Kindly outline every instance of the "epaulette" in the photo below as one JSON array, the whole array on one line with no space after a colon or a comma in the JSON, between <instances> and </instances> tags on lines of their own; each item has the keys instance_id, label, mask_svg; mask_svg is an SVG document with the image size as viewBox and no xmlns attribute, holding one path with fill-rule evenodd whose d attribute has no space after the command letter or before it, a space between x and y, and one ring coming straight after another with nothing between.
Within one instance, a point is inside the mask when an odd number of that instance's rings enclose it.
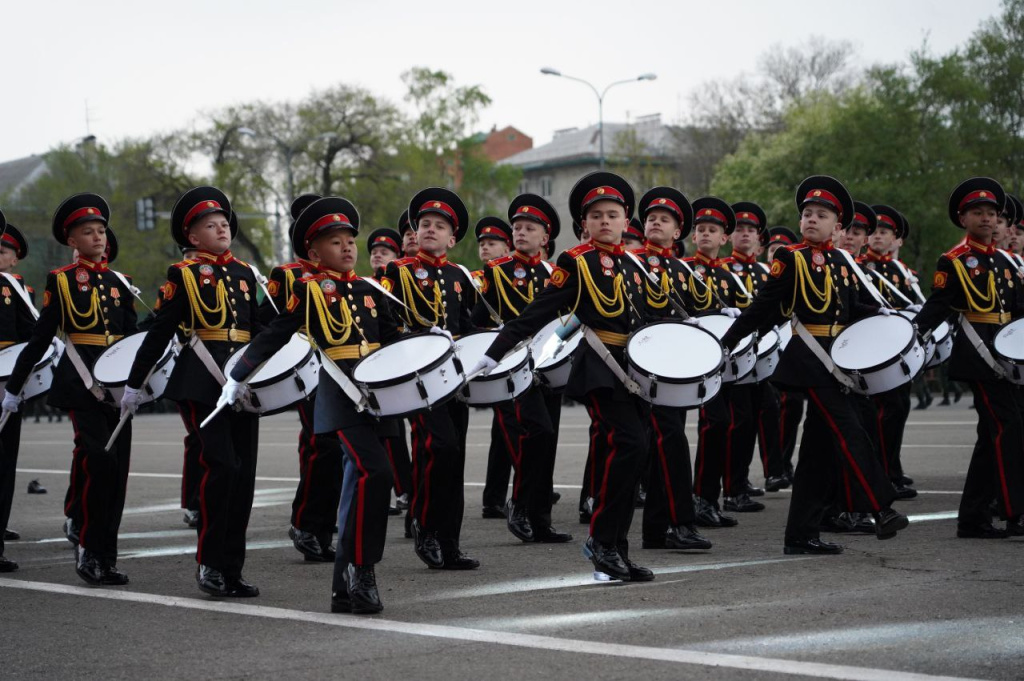
<instances>
[{"instance_id":1,"label":"epaulette","mask_svg":"<svg viewBox=\"0 0 1024 681\"><path fill-rule=\"evenodd\" d=\"M414 257L407 257L403 258L397 259L393 261L395 265L399 267L414 264L418 260Z\"/></svg>"},{"instance_id":2,"label":"epaulette","mask_svg":"<svg viewBox=\"0 0 1024 681\"><path fill-rule=\"evenodd\" d=\"M288 270L295 269L304 269L302 265L297 262L290 262L278 266L274 269Z\"/></svg>"},{"instance_id":3,"label":"epaulette","mask_svg":"<svg viewBox=\"0 0 1024 681\"><path fill-rule=\"evenodd\" d=\"M73 263L51 270L50 274L57 274L61 272L68 272L78 267L77 263Z\"/></svg>"},{"instance_id":4,"label":"epaulette","mask_svg":"<svg viewBox=\"0 0 1024 681\"><path fill-rule=\"evenodd\" d=\"M187 259L173 264L173 266L179 269L184 269L199 262L198 260L192 259Z\"/></svg>"},{"instance_id":5,"label":"epaulette","mask_svg":"<svg viewBox=\"0 0 1024 681\"><path fill-rule=\"evenodd\" d=\"M23 280L23 277L19 274L15 273L11 273L11 276L15 278L15 279L19 281Z\"/></svg>"},{"instance_id":6,"label":"epaulette","mask_svg":"<svg viewBox=\"0 0 1024 681\"><path fill-rule=\"evenodd\" d=\"M954 260L970 251L970 248L966 242L961 242L945 253L943 255L951 260Z\"/></svg>"},{"instance_id":7,"label":"epaulette","mask_svg":"<svg viewBox=\"0 0 1024 681\"><path fill-rule=\"evenodd\" d=\"M809 246L803 242L799 243L786 245L783 247L788 251L793 252L797 250L806 248Z\"/></svg>"},{"instance_id":8,"label":"epaulette","mask_svg":"<svg viewBox=\"0 0 1024 681\"><path fill-rule=\"evenodd\" d=\"M248 263L236 257L232 256L233 260L239 264L240 264L245 267L249 268L250 266Z\"/></svg>"},{"instance_id":9,"label":"epaulette","mask_svg":"<svg viewBox=\"0 0 1024 681\"><path fill-rule=\"evenodd\" d=\"M594 246L588 243L586 244L581 244L565 251L566 254L573 258L577 258L596 249Z\"/></svg>"},{"instance_id":10,"label":"epaulette","mask_svg":"<svg viewBox=\"0 0 1024 681\"><path fill-rule=\"evenodd\" d=\"M511 255L507 255L501 257L490 260L487 264L489 267L493 267L501 265L511 261L514 259Z\"/></svg>"}]
</instances>

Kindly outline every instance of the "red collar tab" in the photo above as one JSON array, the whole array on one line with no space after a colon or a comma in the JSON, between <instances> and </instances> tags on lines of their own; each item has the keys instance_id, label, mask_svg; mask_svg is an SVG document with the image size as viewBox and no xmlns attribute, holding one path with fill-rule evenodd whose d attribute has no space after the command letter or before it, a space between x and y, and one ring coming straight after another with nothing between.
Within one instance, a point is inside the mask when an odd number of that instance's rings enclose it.
<instances>
[{"instance_id":1,"label":"red collar tab","mask_svg":"<svg viewBox=\"0 0 1024 681\"><path fill-rule=\"evenodd\" d=\"M820 243L815 243L805 239L800 243L814 250L820 250L824 251L833 250L833 245L831 239L824 241Z\"/></svg>"},{"instance_id":2,"label":"red collar tab","mask_svg":"<svg viewBox=\"0 0 1024 681\"><path fill-rule=\"evenodd\" d=\"M401 250L398 243L389 237L381 235L374 239L370 246L372 248L376 246L384 246L392 249L399 253Z\"/></svg>"},{"instance_id":3,"label":"red collar tab","mask_svg":"<svg viewBox=\"0 0 1024 681\"><path fill-rule=\"evenodd\" d=\"M539 265L542 260L540 253L532 257L522 253L517 250L512 252L512 255L515 259L525 264L533 266Z\"/></svg>"},{"instance_id":4,"label":"red collar tab","mask_svg":"<svg viewBox=\"0 0 1024 681\"><path fill-rule=\"evenodd\" d=\"M206 200L199 203L192 207L185 216L183 223L184 226L188 227L192 222L201 213L209 211L218 210L225 212L219 202L210 200Z\"/></svg>"},{"instance_id":5,"label":"red collar tab","mask_svg":"<svg viewBox=\"0 0 1024 681\"><path fill-rule=\"evenodd\" d=\"M601 200L613 200L625 205L626 201L624 196L619 191L612 187L608 186L600 186L593 189L586 194L582 202L581 208L585 210L591 203Z\"/></svg>"},{"instance_id":6,"label":"red collar tab","mask_svg":"<svg viewBox=\"0 0 1024 681\"><path fill-rule=\"evenodd\" d=\"M422 250L417 253L415 257L426 264L435 267L439 267L444 265L448 262L446 254L443 254L435 258Z\"/></svg>"},{"instance_id":7,"label":"red collar tab","mask_svg":"<svg viewBox=\"0 0 1024 681\"><path fill-rule=\"evenodd\" d=\"M479 240L485 236L495 236L507 243L511 243L507 233L496 227L488 226L481 229L477 239Z\"/></svg>"},{"instance_id":8,"label":"red collar tab","mask_svg":"<svg viewBox=\"0 0 1024 681\"><path fill-rule=\"evenodd\" d=\"M727 226L728 222L724 213L712 208L706 208L701 210L700 210L694 220L695 225L707 221L715 222L724 227Z\"/></svg>"},{"instance_id":9,"label":"red collar tab","mask_svg":"<svg viewBox=\"0 0 1024 681\"><path fill-rule=\"evenodd\" d=\"M736 261L745 264L752 264L756 262L756 256L752 254L748 255L743 254L737 251L733 251L732 258Z\"/></svg>"},{"instance_id":10,"label":"red collar tab","mask_svg":"<svg viewBox=\"0 0 1024 681\"><path fill-rule=\"evenodd\" d=\"M225 265L235 260L230 250L225 250L222 254L217 255L207 251L197 250L195 259L219 265Z\"/></svg>"},{"instance_id":11,"label":"red collar tab","mask_svg":"<svg viewBox=\"0 0 1024 681\"><path fill-rule=\"evenodd\" d=\"M736 214L736 224L739 225L741 224L753 226L759 229L762 227L758 217L753 213L744 211Z\"/></svg>"},{"instance_id":12,"label":"red collar tab","mask_svg":"<svg viewBox=\"0 0 1024 681\"><path fill-rule=\"evenodd\" d=\"M984 244L968 237L964 242L973 250L984 254L993 255L996 251L995 243Z\"/></svg>"},{"instance_id":13,"label":"red collar tab","mask_svg":"<svg viewBox=\"0 0 1024 681\"><path fill-rule=\"evenodd\" d=\"M105 223L106 221L99 209L94 207L83 207L74 211L65 218L63 225L65 233L69 227L79 220L90 217Z\"/></svg>"},{"instance_id":14,"label":"red collar tab","mask_svg":"<svg viewBox=\"0 0 1024 681\"><path fill-rule=\"evenodd\" d=\"M108 264L105 258L99 262L95 262L83 257L79 256L75 264L80 267L94 271L97 271L101 272L108 271Z\"/></svg>"},{"instance_id":15,"label":"red collar tab","mask_svg":"<svg viewBox=\"0 0 1024 681\"><path fill-rule=\"evenodd\" d=\"M321 273L336 281L347 282L353 281L360 278L355 273L353 269L346 272L342 272L326 269L321 269Z\"/></svg>"},{"instance_id":16,"label":"red collar tab","mask_svg":"<svg viewBox=\"0 0 1024 681\"><path fill-rule=\"evenodd\" d=\"M991 191L985 190L979 190L967 194L960 202L958 206L958 211L962 212L971 205L978 203L989 202L997 206L996 196Z\"/></svg>"},{"instance_id":17,"label":"red collar tab","mask_svg":"<svg viewBox=\"0 0 1024 681\"><path fill-rule=\"evenodd\" d=\"M647 210L648 211L658 208L665 209L675 214L675 215L681 224L684 220L684 215L679 205L671 199L665 198L660 198L653 201L648 205Z\"/></svg>"},{"instance_id":18,"label":"red collar tab","mask_svg":"<svg viewBox=\"0 0 1024 681\"><path fill-rule=\"evenodd\" d=\"M656 245L649 241L646 244L646 253L663 257L674 257L674 251L672 247L663 248Z\"/></svg>"},{"instance_id":19,"label":"red collar tab","mask_svg":"<svg viewBox=\"0 0 1024 681\"><path fill-rule=\"evenodd\" d=\"M611 245L596 241L592 241L591 244L598 250L606 252L615 255L623 255L625 251L622 243Z\"/></svg>"},{"instance_id":20,"label":"red collar tab","mask_svg":"<svg viewBox=\"0 0 1024 681\"><path fill-rule=\"evenodd\" d=\"M880 262L888 262L892 260L891 256L883 254L878 253L874 251L870 248L868 248L863 256L869 261Z\"/></svg>"},{"instance_id":21,"label":"red collar tab","mask_svg":"<svg viewBox=\"0 0 1024 681\"><path fill-rule=\"evenodd\" d=\"M458 231L459 226L456 212L451 206L446 203L439 201L429 201L421 206L419 213L421 215L425 212L439 212L447 217L452 224L455 231Z\"/></svg>"},{"instance_id":22,"label":"red collar tab","mask_svg":"<svg viewBox=\"0 0 1024 681\"><path fill-rule=\"evenodd\" d=\"M326 215L317 220L308 228L304 237L304 243L307 249L308 249L312 241L316 239L320 234L332 228L352 228L352 225L347 216L339 213Z\"/></svg>"},{"instance_id":23,"label":"red collar tab","mask_svg":"<svg viewBox=\"0 0 1024 681\"><path fill-rule=\"evenodd\" d=\"M310 273L314 274L319 272L320 270L319 266L315 263L311 261L300 258L299 257L296 261L301 267L304 271Z\"/></svg>"},{"instance_id":24,"label":"red collar tab","mask_svg":"<svg viewBox=\"0 0 1024 681\"><path fill-rule=\"evenodd\" d=\"M694 256L694 260L699 263L705 265L710 268L718 267L721 263L720 259L716 258L709 258L701 252L697 251Z\"/></svg>"},{"instance_id":25,"label":"red collar tab","mask_svg":"<svg viewBox=\"0 0 1024 681\"><path fill-rule=\"evenodd\" d=\"M888 227L894 231L898 231L897 226L895 222L890 216L883 214L878 214L878 223L884 223L883 227L884 226Z\"/></svg>"},{"instance_id":26,"label":"red collar tab","mask_svg":"<svg viewBox=\"0 0 1024 681\"><path fill-rule=\"evenodd\" d=\"M814 189L805 196L804 203L811 202L825 203L838 213L841 220L842 216L842 204L838 198L832 193L822 189Z\"/></svg>"},{"instance_id":27,"label":"red collar tab","mask_svg":"<svg viewBox=\"0 0 1024 681\"><path fill-rule=\"evenodd\" d=\"M551 226L551 220L546 214L539 209L535 207L527 205L523 205L518 208L515 217L525 217L533 219L539 219L549 231Z\"/></svg>"}]
</instances>

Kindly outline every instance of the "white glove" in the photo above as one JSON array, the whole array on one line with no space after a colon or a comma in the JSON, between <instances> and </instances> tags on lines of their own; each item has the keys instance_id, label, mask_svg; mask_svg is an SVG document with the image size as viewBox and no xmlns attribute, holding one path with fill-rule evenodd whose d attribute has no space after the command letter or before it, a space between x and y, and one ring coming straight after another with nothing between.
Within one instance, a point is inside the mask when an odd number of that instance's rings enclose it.
<instances>
[{"instance_id":1,"label":"white glove","mask_svg":"<svg viewBox=\"0 0 1024 681\"><path fill-rule=\"evenodd\" d=\"M222 389L221 401L225 401L228 405L233 405L242 399L247 389L247 385L239 382L232 378L228 377L226 382Z\"/></svg>"},{"instance_id":2,"label":"white glove","mask_svg":"<svg viewBox=\"0 0 1024 681\"><path fill-rule=\"evenodd\" d=\"M134 415L143 401L144 397L143 393L141 389L136 389L126 386L124 392L121 402L121 416L130 415Z\"/></svg>"},{"instance_id":3,"label":"white glove","mask_svg":"<svg viewBox=\"0 0 1024 681\"><path fill-rule=\"evenodd\" d=\"M922 308L922 304L914 304L907 307L906 310L915 314L920 312Z\"/></svg>"},{"instance_id":4,"label":"white glove","mask_svg":"<svg viewBox=\"0 0 1024 681\"><path fill-rule=\"evenodd\" d=\"M888 307L879 307L879 313L884 316L889 316L895 313L895 311Z\"/></svg>"},{"instance_id":5,"label":"white glove","mask_svg":"<svg viewBox=\"0 0 1024 681\"><path fill-rule=\"evenodd\" d=\"M740 316L741 312L738 308L731 307L727 307L722 309L722 313L728 317L735 319Z\"/></svg>"},{"instance_id":6,"label":"white glove","mask_svg":"<svg viewBox=\"0 0 1024 681\"><path fill-rule=\"evenodd\" d=\"M472 375L478 373L479 371L481 376L485 376L488 374L497 366L498 362L492 358L486 355L485 354L482 358L467 375Z\"/></svg>"},{"instance_id":7,"label":"white glove","mask_svg":"<svg viewBox=\"0 0 1024 681\"><path fill-rule=\"evenodd\" d=\"M449 341L453 341L452 334L448 331L437 326L433 326L429 329L429 333L446 337Z\"/></svg>"},{"instance_id":8,"label":"white glove","mask_svg":"<svg viewBox=\"0 0 1024 681\"><path fill-rule=\"evenodd\" d=\"M689 324L695 326L700 326L700 323L697 317L691 316L683 320L684 323Z\"/></svg>"},{"instance_id":9,"label":"white glove","mask_svg":"<svg viewBox=\"0 0 1024 681\"><path fill-rule=\"evenodd\" d=\"M22 400L18 395L11 394L5 390L3 395L2 404L2 412L13 412L15 413L19 411Z\"/></svg>"}]
</instances>

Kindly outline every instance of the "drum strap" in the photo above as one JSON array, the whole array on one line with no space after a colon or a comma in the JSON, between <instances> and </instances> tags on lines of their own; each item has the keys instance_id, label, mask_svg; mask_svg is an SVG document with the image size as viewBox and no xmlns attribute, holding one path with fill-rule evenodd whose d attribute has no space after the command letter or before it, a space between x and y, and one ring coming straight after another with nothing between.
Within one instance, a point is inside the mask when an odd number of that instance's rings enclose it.
<instances>
[{"instance_id":1,"label":"drum strap","mask_svg":"<svg viewBox=\"0 0 1024 681\"><path fill-rule=\"evenodd\" d=\"M192 348L194 352L214 379L223 387L227 382L222 370L218 365L203 342L198 335L193 333L188 345Z\"/></svg>"},{"instance_id":2,"label":"drum strap","mask_svg":"<svg viewBox=\"0 0 1024 681\"><path fill-rule=\"evenodd\" d=\"M926 302L926 298L918 285L918 278L899 260L893 258L893 262L903 275L918 299L919 304Z\"/></svg>"},{"instance_id":3,"label":"drum strap","mask_svg":"<svg viewBox=\"0 0 1024 681\"><path fill-rule=\"evenodd\" d=\"M322 366L329 376L353 402L357 412L363 412L367 405L367 400L365 394L361 391L335 362L323 352L320 352Z\"/></svg>"},{"instance_id":4,"label":"drum strap","mask_svg":"<svg viewBox=\"0 0 1024 681\"><path fill-rule=\"evenodd\" d=\"M828 354L807 329L800 320L794 317L793 325L794 329L806 345L824 366L841 385L853 392L860 394L865 394L852 378L851 378L838 369Z\"/></svg>"},{"instance_id":5,"label":"drum strap","mask_svg":"<svg viewBox=\"0 0 1024 681\"><path fill-rule=\"evenodd\" d=\"M476 280L465 266L457 263L451 263L460 269L464 274L476 291L480 299L488 311L493 321L501 328L504 325L502 319L496 310L489 303L483 293Z\"/></svg>"},{"instance_id":6,"label":"drum strap","mask_svg":"<svg viewBox=\"0 0 1024 681\"><path fill-rule=\"evenodd\" d=\"M141 289L131 284L123 274L115 270L109 270L129 291L133 296L141 302L143 306L151 312L153 311L141 296Z\"/></svg>"},{"instance_id":7,"label":"drum strap","mask_svg":"<svg viewBox=\"0 0 1024 681\"><path fill-rule=\"evenodd\" d=\"M581 326L584 338L599 357L608 367L615 376L626 388L631 393L643 397L644 393L640 385L627 376L623 369L612 355L604 344L597 336L593 330L586 326Z\"/></svg>"},{"instance_id":8,"label":"drum strap","mask_svg":"<svg viewBox=\"0 0 1024 681\"><path fill-rule=\"evenodd\" d=\"M28 308L34 319L39 319L39 313L32 303L27 291L22 284L9 273L2 273L2 275L13 287Z\"/></svg>"},{"instance_id":9,"label":"drum strap","mask_svg":"<svg viewBox=\"0 0 1024 681\"><path fill-rule=\"evenodd\" d=\"M102 402L106 397L106 393L96 383L91 373L86 367L73 342L68 335L65 342L65 352L87 390L98 400Z\"/></svg>"},{"instance_id":10,"label":"drum strap","mask_svg":"<svg viewBox=\"0 0 1024 681\"><path fill-rule=\"evenodd\" d=\"M996 374L1000 378L1006 378L1006 371L995 359L987 346L978 334L976 330L970 322L961 314L959 318L960 325L967 338L982 359Z\"/></svg>"},{"instance_id":11,"label":"drum strap","mask_svg":"<svg viewBox=\"0 0 1024 681\"><path fill-rule=\"evenodd\" d=\"M663 294L676 312L680 315L683 320L689 319L690 316L679 302L672 297L672 290L666 291L662 290L660 282L655 274L646 268L637 256L633 253L627 250L626 254L646 276L651 283Z\"/></svg>"},{"instance_id":12,"label":"drum strap","mask_svg":"<svg viewBox=\"0 0 1024 681\"><path fill-rule=\"evenodd\" d=\"M908 305L912 305L915 303L905 295L895 286L891 286L881 273L875 270L867 270L871 273L881 282L885 283L890 291Z\"/></svg>"},{"instance_id":13,"label":"drum strap","mask_svg":"<svg viewBox=\"0 0 1024 681\"><path fill-rule=\"evenodd\" d=\"M277 307L267 287L267 278L253 265L249 263L246 263L254 275L256 281L263 291L267 299L276 313L280 313L280 311Z\"/></svg>"}]
</instances>

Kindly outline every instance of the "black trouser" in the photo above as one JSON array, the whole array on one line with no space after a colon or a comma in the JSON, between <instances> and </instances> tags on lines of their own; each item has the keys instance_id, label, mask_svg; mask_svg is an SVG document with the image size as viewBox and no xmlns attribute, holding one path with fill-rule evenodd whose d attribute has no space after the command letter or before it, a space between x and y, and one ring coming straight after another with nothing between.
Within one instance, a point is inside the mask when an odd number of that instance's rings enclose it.
<instances>
[{"instance_id":1,"label":"black trouser","mask_svg":"<svg viewBox=\"0 0 1024 681\"><path fill-rule=\"evenodd\" d=\"M587 394L586 398L597 427L595 439L603 444L594 448L592 494L594 498L594 509L590 527L590 535L602 544L619 547L620 551L628 553L628 534L634 511L636 490L643 466L647 459L649 412L649 405L636 396L622 396L610 389L596 389Z\"/></svg>"},{"instance_id":2,"label":"black trouser","mask_svg":"<svg viewBox=\"0 0 1024 681\"><path fill-rule=\"evenodd\" d=\"M874 395L872 399L876 409L876 427L880 458L888 478L894 482L899 480L903 475L901 452L906 423L910 414L912 385L908 383L895 389Z\"/></svg>"},{"instance_id":3,"label":"black trouser","mask_svg":"<svg viewBox=\"0 0 1024 681\"><path fill-rule=\"evenodd\" d=\"M12 412L3 430L0 434L0 556L4 556L4 548L3 533L8 525L13 502L17 460L19 451L22 416L21 412Z\"/></svg>"},{"instance_id":4,"label":"black trouser","mask_svg":"<svg viewBox=\"0 0 1024 681\"><path fill-rule=\"evenodd\" d=\"M838 387L808 388L807 418L801 443L801 451L794 477L793 490L786 530L786 539L809 539L819 537L819 526L824 511L835 499L835 479L838 459L840 487L844 507L854 512L874 512L889 507L894 497L894 491L879 462L870 437L864 427L856 403Z\"/></svg>"},{"instance_id":5,"label":"black trouser","mask_svg":"<svg viewBox=\"0 0 1024 681\"><path fill-rule=\"evenodd\" d=\"M404 419L395 419L394 423L397 430L397 435L380 438L385 449L391 469L394 482L393 484L396 497L406 494L412 497L412 468L410 454L406 436L406 428Z\"/></svg>"},{"instance_id":6,"label":"black trouser","mask_svg":"<svg viewBox=\"0 0 1024 681\"><path fill-rule=\"evenodd\" d=\"M185 428L183 468L182 475L181 508L198 512L199 504L199 485L202 473L199 461L199 439L197 433L200 424L196 419L192 408L179 403L177 407Z\"/></svg>"},{"instance_id":7,"label":"black trouser","mask_svg":"<svg viewBox=\"0 0 1024 681\"><path fill-rule=\"evenodd\" d=\"M105 451L105 446L119 419L119 412L114 407L98 402L89 408L70 410L70 417L74 430L75 447L79 462L80 516L79 543L81 547L94 553L109 563L117 562L117 537L124 506L130 459L132 431L130 420L123 428L109 453Z\"/></svg>"},{"instance_id":8,"label":"black trouser","mask_svg":"<svg viewBox=\"0 0 1024 681\"><path fill-rule=\"evenodd\" d=\"M241 574L245 559L246 531L252 507L257 459L259 417L252 413L223 410L207 426L199 430L200 464L202 475L199 491L200 516L196 562L221 571L231 578ZM213 410L210 406L186 400L182 403L195 413L201 423Z\"/></svg>"},{"instance_id":9,"label":"black trouser","mask_svg":"<svg viewBox=\"0 0 1024 681\"><path fill-rule=\"evenodd\" d=\"M649 480L643 514L643 535L645 539L654 540L661 539L666 529L672 526L692 526L695 521L690 457L688 440L685 433L685 421L686 413L684 409L656 405L651 407L650 422L651 432L648 450Z\"/></svg>"},{"instance_id":10,"label":"black trouser","mask_svg":"<svg viewBox=\"0 0 1024 681\"><path fill-rule=\"evenodd\" d=\"M757 419L758 433L758 446L762 467L764 478L782 476L786 471L782 456L783 446L781 404L779 392L769 381L764 381L758 384L760 401Z\"/></svg>"},{"instance_id":11,"label":"black trouser","mask_svg":"<svg viewBox=\"0 0 1024 681\"><path fill-rule=\"evenodd\" d=\"M780 416L781 465L784 471L792 471L793 467L792 463L798 438L800 424L804 416L805 396L799 392L779 390Z\"/></svg>"},{"instance_id":12,"label":"black trouser","mask_svg":"<svg viewBox=\"0 0 1024 681\"><path fill-rule=\"evenodd\" d=\"M752 453L754 432L750 425L753 417L748 391L745 386L723 385L719 394L700 408L697 451L694 476L694 490L696 494L710 503L717 504L722 490L723 476L726 484L725 491L727 496L733 496L745 480L733 480L733 467L747 443Z\"/></svg>"},{"instance_id":13,"label":"black trouser","mask_svg":"<svg viewBox=\"0 0 1024 681\"><path fill-rule=\"evenodd\" d=\"M343 465L342 450L335 433L315 434L313 420L315 405L315 397L298 403L298 412L301 424L298 449L299 459L299 480L292 506L291 523L296 529L314 534L323 548L330 547L342 488Z\"/></svg>"},{"instance_id":14,"label":"black trouser","mask_svg":"<svg viewBox=\"0 0 1024 681\"><path fill-rule=\"evenodd\" d=\"M756 384L735 384L730 386L727 397L732 409L732 422L728 433L723 473L724 496L733 497L745 492L749 484L749 472L757 440L757 422L761 399L761 392Z\"/></svg>"},{"instance_id":15,"label":"black trouser","mask_svg":"<svg viewBox=\"0 0 1024 681\"><path fill-rule=\"evenodd\" d=\"M504 507L509 483L511 478L512 464L501 428L497 408L493 412L491 427L491 435L484 486L482 496L482 505Z\"/></svg>"},{"instance_id":16,"label":"black trouser","mask_svg":"<svg viewBox=\"0 0 1024 681\"><path fill-rule=\"evenodd\" d=\"M579 507L580 512L586 511L588 502L593 496L593 491L596 487L595 481L597 474L594 464L594 460L603 459L606 443L599 437L598 418L591 404L587 403L585 407L591 420L590 426L588 430L588 452L583 471Z\"/></svg>"},{"instance_id":17,"label":"black trouser","mask_svg":"<svg viewBox=\"0 0 1024 681\"><path fill-rule=\"evenodd\" d=\"M351 426L339 431L333 436L339 441L344 454L344 478L337 518L340 533L334 571L333 590L337 592L344 589L343 573L350 563L361 566L374 565L382 560L386 536L391 491L393 479L386 452L372 423Z\"/></svg>"},{"instance_id":18,"label":"black trouser","mask_svg":"<svg viewBox=\"0 0 1024 681\"><path fill-rule=\"evenodd\" d=\"M412 504L412 516L425 530L437 533L439 539L459 541L464 508L464 476L466 435L468 426L468 405L453 398L447 403L411 417L413 471L415 491Z\"/></svg>"},{"instance_id":19,"label":"black trouser","mask_svg":"<svg viewBox=\"0 0 1024 681\"><path fill-rule=\"evenodd\" d=\"M1020 389L1006 381L976 381L971 384L978 414L977 439L965 481L959 511L959 522L967 524L990 522L989 504L993 498L997 499L1001 515L1013 519L1024 513L1024 423L1021 416L1024 405Z\"/></svg>"},{"instance_id":20,"label":"black trouser","mask_svg":"<svg viewBox=\"0 0 1024 681\"><path fill-rule=\"evenodd\" d=\"M515 505L523 505L530 521L544 527L551 526L551 496L554 461L552 441L555 436L544 397L538 388L530 388L517 399L495 405L494 411L505 447L515 472L511 497Z\"/></svg>"}]
</instances>

